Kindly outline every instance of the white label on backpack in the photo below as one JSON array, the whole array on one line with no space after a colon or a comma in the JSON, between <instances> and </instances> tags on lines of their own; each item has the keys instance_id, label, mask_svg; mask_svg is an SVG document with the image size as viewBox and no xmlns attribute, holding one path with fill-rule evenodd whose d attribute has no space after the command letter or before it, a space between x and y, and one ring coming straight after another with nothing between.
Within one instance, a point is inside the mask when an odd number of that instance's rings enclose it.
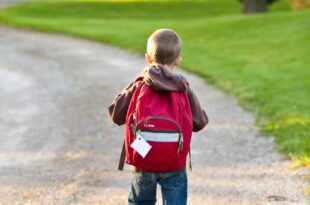
<instances>
[{"instance_id":1,"label":"white label on backpack","mask_svg":"<svg viewBox=\"0 0 310 205\"><path fill-rule=\"evenodd\" d=\"M148 142L141 137L141 135L137 134L137 136L133 143L132 142L131 146L135 151L137 151L144 159L145 157L149 152L152 147Z\"/></svg>"}]
</instances>

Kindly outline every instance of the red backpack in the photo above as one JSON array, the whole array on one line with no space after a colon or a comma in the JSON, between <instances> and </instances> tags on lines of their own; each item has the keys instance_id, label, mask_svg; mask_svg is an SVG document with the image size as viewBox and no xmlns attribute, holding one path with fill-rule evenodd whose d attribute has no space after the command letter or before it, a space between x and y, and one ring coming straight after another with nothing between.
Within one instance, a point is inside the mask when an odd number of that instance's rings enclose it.
<instances>
[{"instance_id":1,"label":"red backpack","mask_svg":"<svg viewBox=\"0 0 310 205\"><path fill-rule=\"evenodd\" d=\"M136 88L127 111L125 137L126 163L134 166L143 170L158 172L164 172L176 170L186 167L186 158L189 151L192 132L192 116L189 102L185 91L176 91L172 92L156 91L143 82ZM152 147L144 158L131 146L137 137L137 136L141 137ZM119 171L123 168L120 162Z\"/></svg>"}]
</instances>

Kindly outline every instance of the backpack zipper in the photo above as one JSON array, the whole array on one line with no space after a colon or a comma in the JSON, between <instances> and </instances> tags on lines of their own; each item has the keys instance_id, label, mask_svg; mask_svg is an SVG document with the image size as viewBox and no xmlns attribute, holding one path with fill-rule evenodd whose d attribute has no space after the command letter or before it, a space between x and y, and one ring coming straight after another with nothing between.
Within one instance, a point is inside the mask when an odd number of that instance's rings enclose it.
<instances>
[{"instance_id":1,"label":"backpack zipper","mask_svg":"<svg viewBox=\"0 0 310 205\"><path fill-rule=\"evenodd\" d=\"M136 112L133 112L132 119L133 117L133 121L131 125L132 131L134 133L135 139L136 137L136 126L137 128L136 123Z\"/></svg>"},{"instance_id":2,"label":"backpack zipper","mask_svg":"<svg viewBox=\"0 0 310 205\"><path fill-rule=\"evenodd\" d=\"M135 138L136 138L136 134L138 130L138 126L150 120L162 120L171 122L177 126L179 135L178 146L177 152L180 153L182 151L183 147L184 140L183 138L181 129L177 122L169 118L161 117L162 116L157 116L149 117L143 120L138 123L136 123L136 112L134 112L133 115L133 123L131 124Z\"/></svg>"}]
</instances>

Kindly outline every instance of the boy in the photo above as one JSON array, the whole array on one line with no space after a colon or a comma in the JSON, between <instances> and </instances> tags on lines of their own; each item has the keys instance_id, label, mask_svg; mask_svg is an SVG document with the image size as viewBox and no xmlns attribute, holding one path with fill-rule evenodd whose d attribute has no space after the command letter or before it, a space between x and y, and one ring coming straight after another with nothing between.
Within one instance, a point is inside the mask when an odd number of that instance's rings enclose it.
<instances>
[{"instance_id":1,"label":"boy","mask_svg":"<svg viewBox=\"0 0 310 205\"><path fill-rule=\"evenodd\" d=\"M178 92L186 93L187 98L186 101L189 105L189 115L192 122L189 132L197 132L204 128L208 121L207 115L200 105L198 100L185 79L182 75L171 72L180 64L181 58L181 49L182 45L181 40L177 33L169 29L158 29L149 38L147 44L146 62L150 65L145 68L139 77L133 82L128 85L116 98L113 103L108 109L109 114L115 124L121 125L125 124L127 112L132 98L136 90L142 82L155 91L163 93ZM161 187L164 205L185 205L187 201L187 176L185 168L185 163L181 163L181 166L174 170L160 172L139 167L133 167L134 174L128 199L129 205L154 205L156 202L156 188L158 183Z\"/></svg>"}]
</instances>

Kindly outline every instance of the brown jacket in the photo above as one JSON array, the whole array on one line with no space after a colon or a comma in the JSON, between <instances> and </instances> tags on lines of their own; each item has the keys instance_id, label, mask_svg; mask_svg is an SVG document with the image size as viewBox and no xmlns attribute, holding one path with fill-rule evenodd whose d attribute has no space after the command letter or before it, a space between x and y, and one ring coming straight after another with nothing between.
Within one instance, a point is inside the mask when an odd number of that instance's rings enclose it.
<instances>
[{"instance_id":1,"label":"brown jacket","mask_svg":"<svg viewBox=\"0 0 310 205\"><path fill-rule=\"evenodd\" d=\"M131 83L119 94L118 94L113 103L109 106L108 111L110 116L114 123L121 125L125 124L126 120L127 111L132 97L135 90L142 81L145 81L147 85L151 86L154 89L160 91L165 91L169 92L174 91L186 91L190 103L193 120L193 131L195 132L199 131L205 127L208 122L208 118L205 111L201 107L199 102L196 96L193 92L188 83L183 76L179 74L173 73L166 68L160 65L153 65L145 68L144 70L137 80Z\"/></svg>"}]
</instances>

